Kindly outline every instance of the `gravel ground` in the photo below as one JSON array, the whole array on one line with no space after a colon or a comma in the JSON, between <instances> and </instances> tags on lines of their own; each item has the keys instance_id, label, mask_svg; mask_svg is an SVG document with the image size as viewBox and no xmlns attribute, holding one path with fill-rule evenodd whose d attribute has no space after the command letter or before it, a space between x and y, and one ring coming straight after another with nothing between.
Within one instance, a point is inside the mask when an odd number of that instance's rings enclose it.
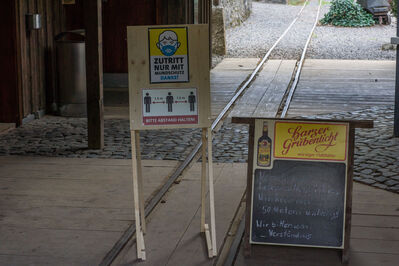
<instances>
[{"instance_id":1,"label":"gravel ground","mask_svg":"<svg viewBox=\"0 0 399 266\"><path fill-rule=\"evenodd\" d=\"M307 58L330 59L360 59L391 60L395 59L395 51L391 50L382 50L382 45L390 42L390 38L396 35L396 19L393 17L391 25L378 25L371 27L365 27L349 28L317 25L308 51ZM262 57L291 22L301 8L301 6L295 6L254 2L251 17L240 26L226 30L227 53L226 57ZM271 57L277 59L281 58L288 59L296 59L300 57L302 43L304 44L313 25L317 8L317 0L312 0L310 4L305 8L300 18L291 30L276 48ZM321 10L320 19L328 12L330 5L325 3Z\"/></svg>"}]
</instances>

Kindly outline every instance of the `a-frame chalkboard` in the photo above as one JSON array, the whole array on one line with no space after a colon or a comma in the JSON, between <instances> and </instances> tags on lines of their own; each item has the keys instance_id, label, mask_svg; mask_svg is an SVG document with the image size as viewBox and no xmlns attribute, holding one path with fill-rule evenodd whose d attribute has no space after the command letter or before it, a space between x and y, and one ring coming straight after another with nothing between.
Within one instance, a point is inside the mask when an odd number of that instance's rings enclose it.
<instances>
[{"instance_id":1,"label":"a-frame chalkboard","mask_svg":"<svg viewBox=\"0 0 399 266\"><path fill-rule=\"evenodd\" d=\"M354 136L355 128L372 128L372 121L343 121L296 119L241 118L233 117L233 123L245 123L250 125L249 135L246 224L244 239L244 250L246 256L251 256L251 245L262 245L263 253L271 252L276 244L287 252L303 247L336 249L342 251L342 262L347 263L349 259L349 243L351 220L353 170ZM265 140L270 143L264 146ZM265 165L264 158L268 158Z\"/></svg>"}]
</instances>

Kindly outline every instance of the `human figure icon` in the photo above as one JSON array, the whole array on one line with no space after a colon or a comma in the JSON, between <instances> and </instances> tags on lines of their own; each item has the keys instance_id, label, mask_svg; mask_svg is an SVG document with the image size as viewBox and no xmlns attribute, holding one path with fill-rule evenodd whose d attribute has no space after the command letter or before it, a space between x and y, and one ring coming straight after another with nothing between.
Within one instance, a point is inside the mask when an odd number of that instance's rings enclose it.
<instances>
[{"instance_id":1,"label":"human figure icon","mask_svg":"<svg viewBox=\"0 0 399 266\"><path fill-rule=\"evenodd\" d=\"M147 113L151 112L150 111L151 100L151 96L149 96L149 93L146 93L146 96L144 97L145 111Z\"/></svg>"},{"instance_id":2,"label":"human figure icon","mask_svg":"<svg viewBox=\"0 0 399 266\"><path fill-rule=\"evenodd\" d=\"M196 99L195 94L194 96L193 92L190 92L190 95L188 97L188 101L190 104L190 111L193 112L195 111L195 107Z\"/></svg>"},{"instance_id":3,"label":"human figure icon","mask_svg":"<svg viewBox=\"0 0 399 266\"><path fill-rule=\"evenodd\" d=\"M168 96L166 98L166 102L168 106L168 112L173 112L172 105L174 101L174 97L171 94L171 92L168 92Z\"/></svg>"},{"instance_id":4,"label":"human figure icon","mask_svg":"<svg viewBox=\"0 0 399 266\"><path fill-rule=\"evenodd\" d=\"M170 56L174 55L180 46L182 44L178 41L178 37L177 35L174 31L170 30L167 30L162 32L159 36L157 44L156 44L158 48L162 53L162 54L166 56Z\"/></svg>"}]
</instances>

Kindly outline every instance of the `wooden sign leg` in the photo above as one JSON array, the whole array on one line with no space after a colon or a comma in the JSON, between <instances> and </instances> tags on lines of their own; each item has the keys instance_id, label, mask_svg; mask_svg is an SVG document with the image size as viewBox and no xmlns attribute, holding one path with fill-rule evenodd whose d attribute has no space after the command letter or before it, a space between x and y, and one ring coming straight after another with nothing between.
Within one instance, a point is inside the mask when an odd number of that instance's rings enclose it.
<instances>
[{"instance_id":1,"label":"wooden sign leg","mask_svg":"<svg viewBox=\"0 0 399 266\"><path fill-rule=\"evenodd\" d=\"M342 250L342 254L341 261L343 265L349 265L350 247L351 221L352 211L352 204L353 182L354 151L355 143L355 129L351 124L349 135L349 144L348 151L349 149L348 162L347 182L346 195L346 213L345 218L344 249Z\"/></svg>"},{"instance_id":2,"label":"wooden sign leg","mask_svg":"<svg viewBox=\"0 0 399 266\"><path fill-rule=\"evenodd\" d=\"M255 125L250 123L249 127L248 154L247 173L247 177L246 200L246 206L245 223L244 244L244 256L247 258L251 256L250 232L251 214L251 209L252 187L252 183L253 165L254 143Z\"/></svg>"},{"instance_id":3,"label":"wooden sign leg","mask_svg":"<svg viewBox=\"0 0 399 266\"><path fill-rule=\"evenodd\" d=\"M210 205L211 230L212 242L212 246L213 256L217 256L216 232L215 223L215 217L214 196L214 185L213 170L212 149L212 129L208 127L208 161L209 183Z\"/></svg>"},{"instance_id":4,"label":"wooden sign leg","mask_svg":"<svg viewBox=\"0 0 399 266\"><path fill-rule=\"evenodd\" d=\"M135 131L131 131L131 145L132 161L133 183L134 205L135 222L136 228L136 237L137 255L138 259L144 260L146 259L145 252L144 238L140 223L141 221L140 215L139 198L138 175L137 155L136 144L136 136Z\"/></svg>"},{"instance_id":5,"label":"wooden sign leg","mask_svg":"<svg viewBox=\"0 0 399 266\"><path fill-rule=\"evenodd\" d=\"M207 160L206 158L207 142L207 138L206 136L207 132L207 128L203 128L202 131L202 159L201 180L201 225L200 232L204 233L205 231L205 225L206 205L205 207L206 201L206 174L207 176L206 169Z\"/></svg>"},{"instance_id":6,"label":"wooden sign leg","mask_svg":"<svg viewBox=\"0 0 399 266\"><path fill-rule=\"evenodd\" d=\"M141 218L141 223L143 234L147 233L146 232L145 210L144 207L145 204L143 192L143 186L142 165L141 161L140 140L140 133L137 129L137 131L135 131L136 151L137 164L138 176L139 197L139 201Z\"/></svg>"}]
</instances>

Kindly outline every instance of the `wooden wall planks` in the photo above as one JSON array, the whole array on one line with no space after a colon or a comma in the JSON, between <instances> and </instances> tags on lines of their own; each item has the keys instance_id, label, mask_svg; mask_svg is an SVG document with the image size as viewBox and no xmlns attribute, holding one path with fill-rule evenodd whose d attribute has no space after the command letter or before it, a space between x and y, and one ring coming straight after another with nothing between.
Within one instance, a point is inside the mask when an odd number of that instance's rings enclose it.
<instances>
[{"instance_id":1,"label":"wooden wall planks","mask_svg":"<svg viewBox=\"0 0 399 266\"><path fill-rule=\"evenodd\" d=\"M2 6L0 10L0 31L5 38L0 43L0 118L0 122L11 123L16 123L19 117L18 100L18 87L17 59L16 47L17 27L16 14L15 10L16 6L13 1L6 1Z\"/></svg>"},{"instance_id":2,"label":"wooden wall planks","mask_svg":"<svg viewBox=\"0 0 399 266\"><path fill-rule=\"evenodd\" d=\"M7 36L9 41L0 43L0 56L2 60L1 99L0 122L14 122L19 124L25 116L44 110L53 111L53 104L58 101L55 51L56 47L54 37L63 31L80 28L84 28L84 21L83 0L77 0L75 5L62 5L62 1L44 0L18 0L4 5L1 10L2 32ZM104 61L105 72L127 72L126 26L131 25L184 23L187 11L183 0L164 1L156 0L147 1L143 0L131 1L127 0L104 2ZM30 31L26 29L26 17L27 13L39 13L42 18L42 29Z\"/></svg>"}]
</instances>

